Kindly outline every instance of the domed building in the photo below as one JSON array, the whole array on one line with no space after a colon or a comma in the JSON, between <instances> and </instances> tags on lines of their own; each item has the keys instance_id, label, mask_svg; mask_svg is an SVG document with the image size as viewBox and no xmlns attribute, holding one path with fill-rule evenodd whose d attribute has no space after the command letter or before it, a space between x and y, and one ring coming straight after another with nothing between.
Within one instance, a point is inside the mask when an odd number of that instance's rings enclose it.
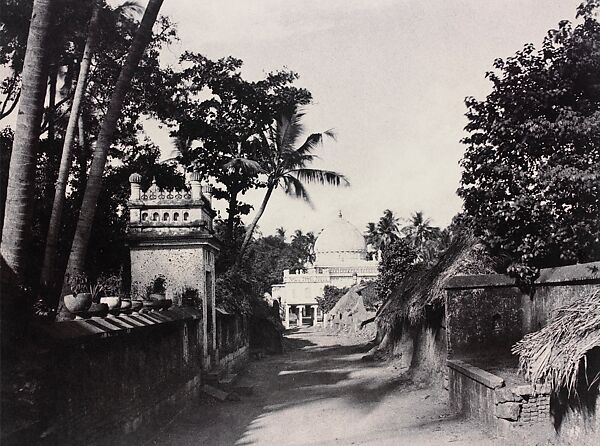
<instances>
[{"instance_id":1,"label":"domed building","mask_svg":"<svg viewBox=\"0 0 600 446\"><path fill-rule=\"evenodd\" d=\"M280 302L284 315L284 324L286 328L290 328L290 319L296 319L296 326L308 324L315 325L323 319L322 313L318 307L316 297L322 297L325 285L332 285L340 288L352 286L361 282L374 279L378 273L378 261L367 259L367 247L364 237L358 229L344 218L341 213L321 231L314 245L315 263L305 271L294 271L284 270L283 284L277 284L272 287L272 296Z\"/></svg>"}]
</instances>

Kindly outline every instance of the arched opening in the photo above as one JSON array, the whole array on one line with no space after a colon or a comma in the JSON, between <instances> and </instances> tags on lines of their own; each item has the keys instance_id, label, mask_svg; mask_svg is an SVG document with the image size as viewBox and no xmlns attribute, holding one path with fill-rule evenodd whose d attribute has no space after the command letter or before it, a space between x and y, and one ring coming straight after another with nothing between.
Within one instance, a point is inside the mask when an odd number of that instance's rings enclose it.
<instances>
[{"instance_id":1,"label":"arched opening","mask_svg":"<svg viewBox=\"0 0 600 446\"><path fill-rule=\"evenodd\" d=\"M153 216L153 221L159 221L159 215L158 213L154 213Z\"/></svg>"},{"instance_id":2,"label":"arched opening","mask_svg":"<svg viewBox=\"0 0 600 446\"><path fill-rule=\"evenodd\" d=\"M179 217L179 213L175 212L177 213L174 213L173 217L173 221L178 221Z\"/></svg>"},{"instance_id":3,"label":"arched opening","mask_svg":"<svg viewBox=\"0 0 600 446\"><path fill-rule=\"evenodd\" d=\"M163 215L163 221L169 221L169 213L165 212Z\"/></svg>"},{"instance_id":4,"label":"arched opening","mask_svg":"<svg viewBox=\"0 0 600 446\"><path fill-rule=\"evenodd\" d=\"M183 215L183 217L184 221L188 221L189 217L189 213L187 212L186 211Z\"/></svg>"},{"instance_id":5,"label":"arched opening","mask_svg":"<svg viewBox=\"0 0 600 446\"><path fill-rule=\"evenodd\" d=\"M142 221L146 221L148 218L148 213L142 213L141 219Z\"/></svg>"}]
</instances>

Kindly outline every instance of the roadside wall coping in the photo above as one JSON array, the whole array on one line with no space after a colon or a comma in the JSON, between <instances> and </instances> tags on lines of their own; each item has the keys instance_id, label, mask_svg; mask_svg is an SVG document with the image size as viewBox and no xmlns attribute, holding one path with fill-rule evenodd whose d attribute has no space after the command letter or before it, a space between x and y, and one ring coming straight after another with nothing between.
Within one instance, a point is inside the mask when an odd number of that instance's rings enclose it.
<instances>
[{"instance_id":1,"label":"roadside wall coping","mask_svg":"<svg viewBox=\"0 0 600 446\"><path fill-rule=\"evenodd\" d=\"M539 278L535 281L535 285L559 285L579 283L600 283L600 261L552 268L541 269ZM444 285L445 289L463 289L482 288L505 287L517 287L515 279L505 275L499 274L489 274L487 275L469 275L455 276L448 279Z\"/></svg>"},{"instance_id":2,"label":"roadside wall coping","mask_svg":"<svg viewBox=\"0 0 600 446\"><path fill-rule=\"evenodd\" d=\"M447 366L452 369L491 389L495 389L504 387L505 383L503 379L491 373L474 366L461 360L453 359L447 359Z\"/></svg>"},{"instance_id":3,"label":"roadside wall coping","mask_svg":"<svg viewBox=\"0 0 600 446\"><path fill-rule=\"evenodd\" d=\"M40 325L36 327L51 340L59 342L72 341L76 342L94 339L128 335L150 329L202 319L199 311L193 308L172 308L164 311L153 311L136 314L101 317L93 317L88 319L64 321Z\"/></svg>"}]
</instances>

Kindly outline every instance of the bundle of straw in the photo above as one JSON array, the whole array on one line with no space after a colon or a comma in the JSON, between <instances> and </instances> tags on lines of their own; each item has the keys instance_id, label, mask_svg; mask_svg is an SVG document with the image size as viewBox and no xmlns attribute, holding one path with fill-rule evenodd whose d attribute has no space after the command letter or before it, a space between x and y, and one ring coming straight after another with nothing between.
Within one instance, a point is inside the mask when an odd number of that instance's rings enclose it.
<instances>
[{"instance_id":1,"label":"bundle of straw","mask_svg":"<svg viewBox=\"0 0 600 446\"><path fill-rule=\"evenodd\" d=\"M533 383L548 383L555 392L561 388L568 390L569 395L577 395L578 377L584 376L589 390L600 378L600 371L592 380L588 379L586 354L596 347L600 347L600 290L596 290L589 295L555 311L546 326L540 330L527 335L512 348L513 353L519 355L519 370Z\"/></svg>"}]
</instances>

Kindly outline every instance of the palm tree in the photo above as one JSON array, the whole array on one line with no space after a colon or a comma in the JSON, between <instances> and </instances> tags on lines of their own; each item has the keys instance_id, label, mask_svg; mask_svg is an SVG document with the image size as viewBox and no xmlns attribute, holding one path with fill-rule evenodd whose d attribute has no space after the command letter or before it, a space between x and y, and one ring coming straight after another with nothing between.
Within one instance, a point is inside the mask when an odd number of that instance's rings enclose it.
<instances>
[{"instance_id":1,"label":"palm tree","mask_svg":"<svg viewBox=\"0 0 600 446\"><path fill-rule=\"evenodd\" d=\"M36 165L36 146L38 141L45 99L47 74L45 67L45 61L49 50L48 45L50 38L50 25L52 21L52 10L57 2L53 0L34 0L22 75L22 86L10 165L0 254L2 258L2 268L6 267L11 274L16 285L23 286L26 280L26 266L27 248L32 219L35 165Z\"/></svg>"},{"instance_id":2,"label":"palm tree","mask_svg":"<svg viewBox=\"0 0 600 446\"><path fill-rule=\"evenodd\" d=\"M102 186L102 178L108 153L121 111L125 96L129 89L134 72L138 65L148 44L152 37L152 29L164 0L149 0L142 19L129 50L126 60L121 70L106 113L103 120L97 140L75 233L67 267L67 273L82 272L95 213L96 205Z\"/></svg>"},{"instance_id":3,"label":"palm tree","mask_svg":"<svg viewBox=\"0 0 600 446\"><path fill-rule=\"evenodd\" d=\"M275 124L274 128L270 127L267 132L263 132L263 143L265 151L265 160L254 168L260 169L267 177L266 184L266 191L260 206L253 220L247 230L238 259L241 260L257 225L265 210L269 200L274 190L281 186L285 193L293 197L300 198L311 204L310 198L305 188L306 183L328 184L334 186L349 186L348 180L341 174L331 171L307 168L316 157L312 152L321 144L324 136L334 138L333 132L329 131L311 134L298 148L297 143L304 130L301 120L304 114L299 112L294 108L281 113ZM246 166L252 169L252 164Z\"/></svg>"},{"instance_id":4,"label":"palm tree","mask_svg":"<svg viewBox=\"0 0 600 446\"><path fill-rule=\"evenodd\" d=\"M87 38L82 58L76 87L71 107L69 119L65 135L52 210L47 234L44 258L41 274L41 282L42 286L48 286L54 277L55 267L60 229L65 200L65 193L71 165L73 144L78 127L81 106L86 89L90 67L98 36L99 15L101 7L101 0L95 0L88 28Z\"/></svg>"},{"instance_id":5,"label":"palm tree","mask_svg":"<svg viewBox=\"0 0 600 446\"><path fill-rule=\"evenodd\" d=\"M276 228L276 237L280 238L281 240L285 241L286 237L286 232L285 228L281 227L277 227L279 228Z\"/></svg>"},{"instance_id":6,"label":"palm tree","mask_svg":"<svg viewBox=\"0 0 600 446\"><path fill-rule=\"evenodd\" d=\"M387 246L393 241L397 240L399 237L399 231L398 224L399 220L390 209L386 209L383 215L380 219L377 225L377 231L379 234L381 242L381 247Z\"/></svg>"},{"instance_id":7,"label":"palm tree","mask_svg":"<svg viewBox=\"0 0 600 446\"><path fill-rule=\"evenodd\" d=\"M431 222L429 218L425 218L423 211L417 211L412 215L408 226L405 226L402 231L410 241L412 246L416 249L418 258L422 261L426 257L425 250L427 243L438 238L440 232L439 228L431 226Z\"/></svg>"}]
</instances>

